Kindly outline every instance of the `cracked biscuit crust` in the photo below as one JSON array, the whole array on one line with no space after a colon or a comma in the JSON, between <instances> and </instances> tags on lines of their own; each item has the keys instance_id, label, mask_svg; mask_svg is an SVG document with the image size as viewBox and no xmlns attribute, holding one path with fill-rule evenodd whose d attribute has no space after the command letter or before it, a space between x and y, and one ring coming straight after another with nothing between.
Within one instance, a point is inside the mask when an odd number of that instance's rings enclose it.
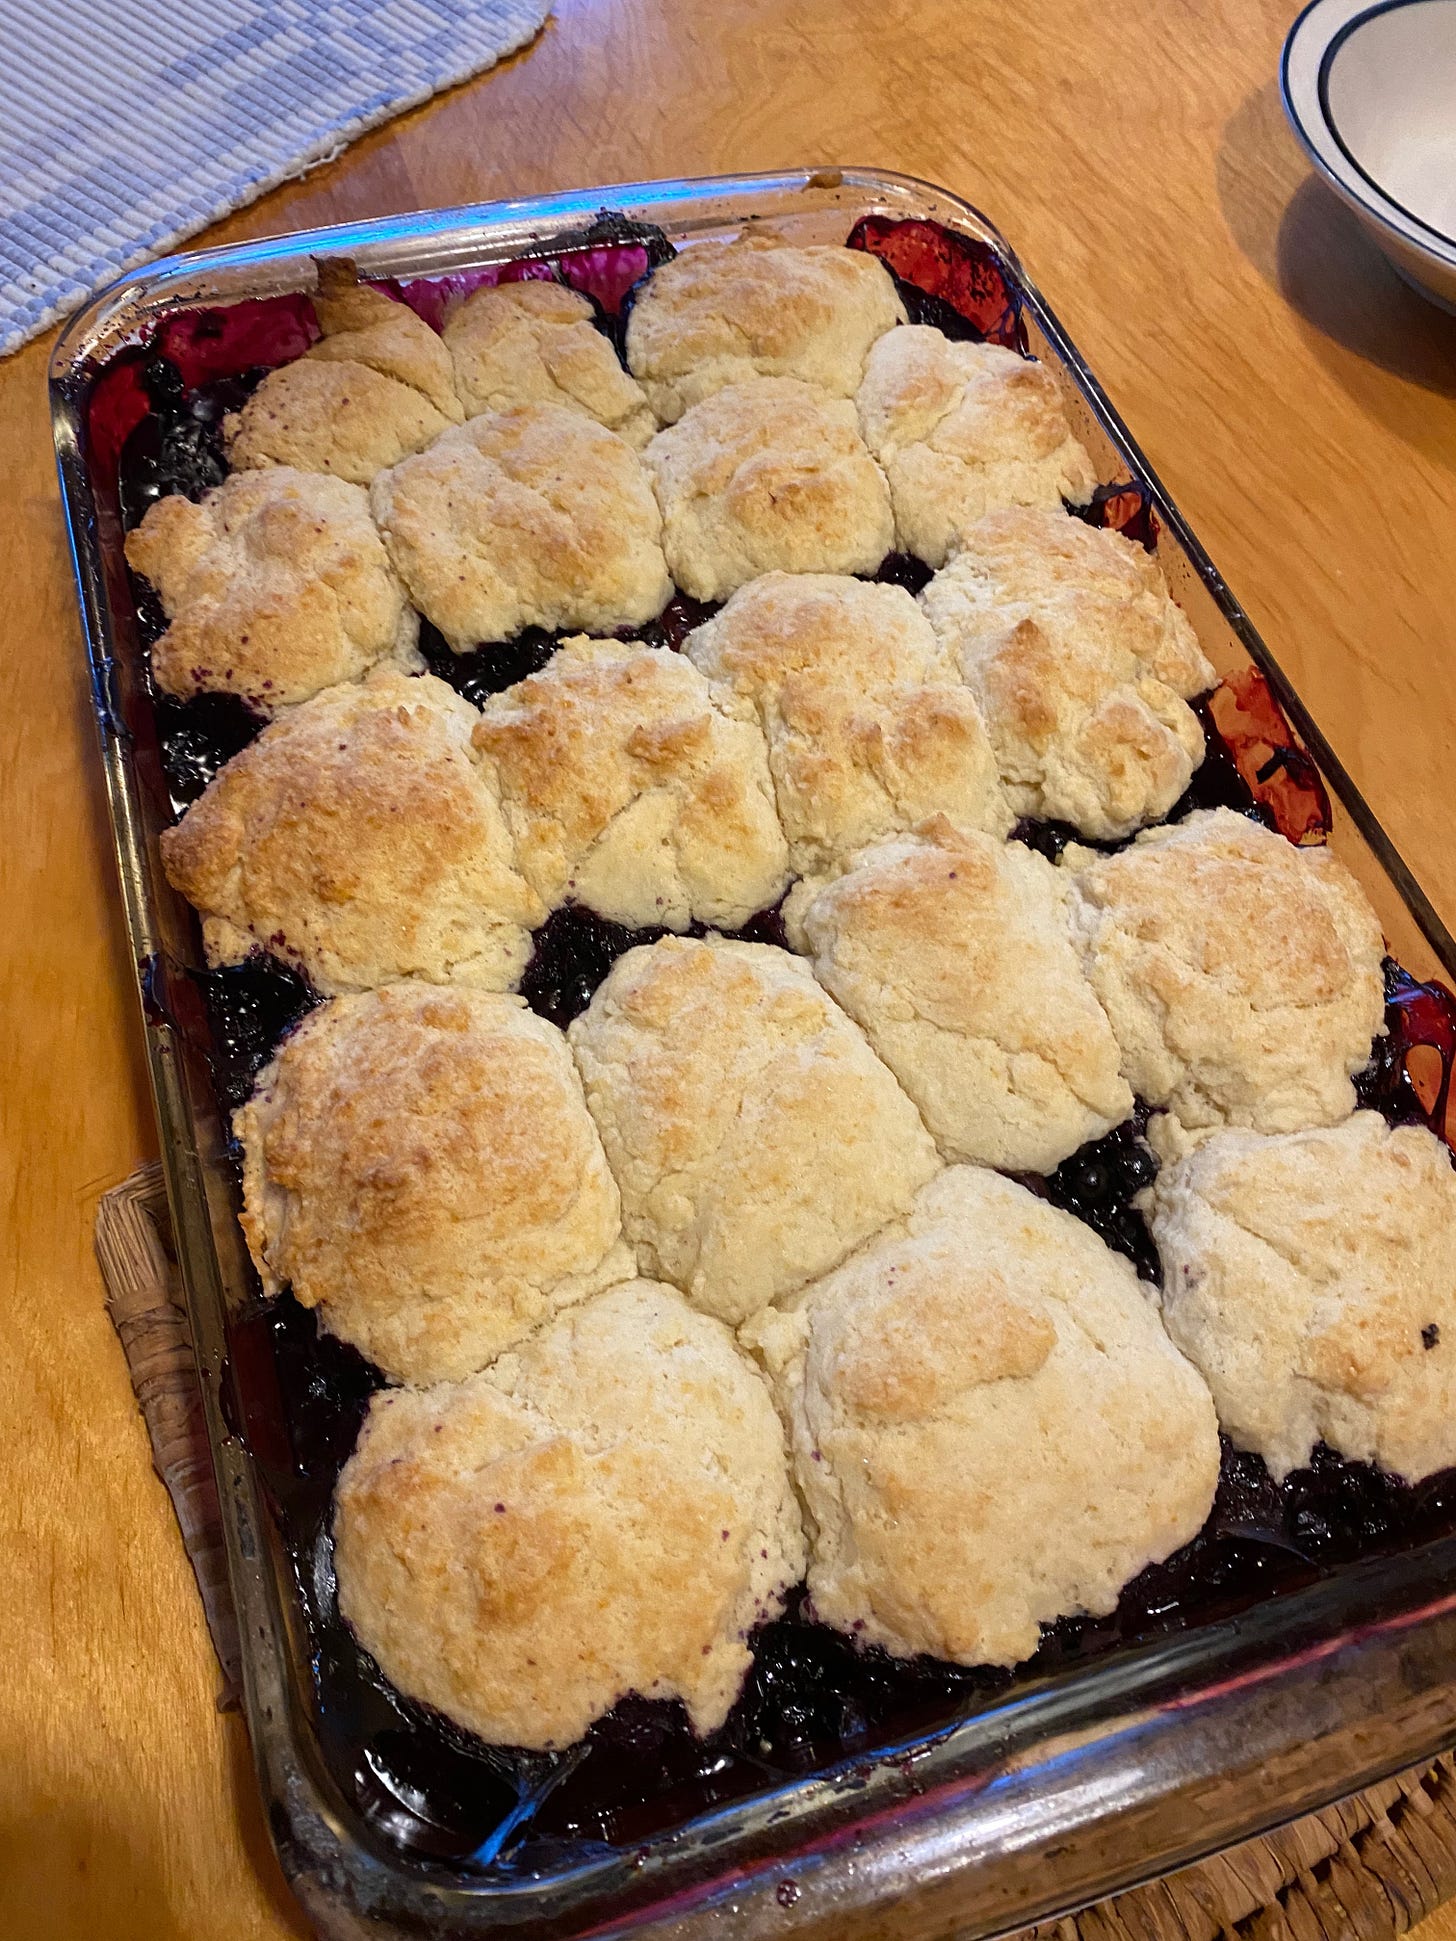
<instances>
[{"instance_id":1,"label":"cracked biscuit crust","mask_svg":"<svg viewBox=\"0 0 1456 1941\"><path fill-rule=\"evenodd\" d=\"M569 898L633 928L657 923L682 931L694 920L732 928L779 899L788 881L788 855L775 810L764 740L755 721L736 717L689 660L666 650L579 638L564 643L542 671L487 701L473 739L492 770L522 872L549 908Z\"/></svg>"},{"instance_id":2,"label":"cracked biscuit crust","mask_svg":"<svg viewBox=\"0 0 1456 1941\"><path fill-rule=\"evenodd\" d=\"M719 390L651 440L643 455L662 509L664 550L673 579L691 598L721 601L748 581L771 571L849 574L874 572L895 541L887 484L860 437L853 405L792 378L759 378Z\"/></svg>"},{"instance_id":3,"label":"cracked biscuit crust","mask_svg":"<svg viewBox=\"0 0 1456 1941\"><path fill-rule=\"evenodd\" d=\"M1177 824L1144 832L1131 847L1108 857L1068 848L1061 862L1073 875L1072 921L1091 980L1121 1046L1123 1071L1136 1093L1170 1117L1154 1123L1154 1142L1166 1150L1183 1136L1228 1123L1272 1133L1334 1123L1350 1114L1356 1102L1350 1077L1366 1063L1384 1015L1382 931L1359 885L1330 850L1298 847L1245 817L1220 809L1196 812Z\"/></svg>"},{"instance_id":4,"label":"cracked biscuit crust","mask_svg":"<svg viewBox=\"0 0 1456 1941\"><path fill-rule=\"evenodd\" d=\"M993 1172L957 1166L923 1189L907 1219L804 1292L787 1312L769 1308L742 1331L771 1369L810 1530L809 1594L817 1618L902 1657L924 1652L960 1663L1014 1665L1036 1651L1042 1626L1063 1615L1111 1613L1123 1584L1194 1537L1211 1508L1220 1467L1216 1419L1205 1383L1163 1333L1154 1293L1082 1223Z\"/></svg>"},{"instance_id":5,"label":"cracked biscuit crust","mask_svg":"<svg viewBox=\"0 0 1456 1941\"><path fill-rule=\"evenodd\" d=\"M1222 1131L1160 1175L1150 1195L1150 1223L1165 1269L1164 1313L1169 1332L1210 1383L1222 1425L1236 1444L1260 1453L1277 1479L1305 1463L1320 1439L1354 1461L1374 1462L1412 1482L1456 1464L1456 1178L1447 1148L1423 1127L1389 1127L1377 1113L1359 1112L1340 1126L1269 1137L1242 1130Z\"/></svg>"},{"instance_id":6,"label":"cracked biscuit crust","mask_svg":"<svg viewBox=\"0 0 1456 1941\"><path fill-rule=\"evenodd\" d=\"M244 1153L244 1232L268 1292L291 1285L297 1299L395 1380L418 1383L461 1378L485 1365L554 1312L636 1271L621 1234L619 1199L563 1035L514 997L409 982L329 1002L309 1015L260 1074L253 1096L233 1119Z\"/></svg>"},{"instance_id":7,"label":"cracked biscuit crust","mask_svg":"<svg viewBox=\"0 0 1456 1941\"><path fill-rule=\"evenodd\" d=\"M565 1312L486 1371L459 1384L378 1394L337 1488L333 1529L341 1613L393 1683L491 1743L547 1749L570 1744L626 1693L682 1700L699 1734L722 1724L750 1666L749 1631L778 1611L805 1564L801 1519L789 1482L783 1435L765 1383L720 1323L692 1311L675 1290L637 1280L612 1288Z\"/></svg>"},{"instance_id":8,"label":"cracked biscuit crust","mask_svg":"<svg viewBox=\"0 0 1456 1941\"><path fill-rule=\"evenodd\" d=\"M643 1268L681 1286L696 1306L734 1323L830 1267L880 1225L904 1211L916 1189L938 1169L939 1159L915 1109L859 1030L819 989L805 963L772 947L713 939L671 939L629 951L617 963L568 1033L622 1198L624 1226Z\"/></svg>"},{"instance_id":9,"label":"cracked biscuit crust","mask_svg":"<svg viewBox=\"0 0 1456 1941\"><path fill-rule=\"evenodd\" d=\"M539 901L517 873L501 809L469 738L478 714L442 681L379 668L362 684L329 689L280 718L223 768L160 843L168 878L200 913L209 963L234 963L260 947L302 970L325 996L371 988L406 977L505 990L517 980L530 953L529 929L545 917Z\"/></svg>"},{"instance_id":10,"label":"cracked biscuit crust","mask_svg":"<svg viewBox=\"0 0 1456 1941\"><path fill-rule=\"evenodd\" d=\"M792 247L771 231L745 230L735 240L694 245L657 269L634 302L627 329L627 359L662 423L671 423L715 391L754 377L788 377L803 380L836 397L851 398L861 380L869 346L906 315L889 273L872 255L840 246Z\"/></svg>"},{"instance_id":11,"label":"cracked biscuit crust","mask_svg":"<svg viewBox=\"0 0 1456 1941\"><path fill-rule=\"evenodd\" d=\"M720 614L688 636L683 651L711 680L727 685L756 712L767 740L778 810L796 871L822 875L853 850L943 809L965 824L1005 834L1012 824L980 710L969 690L950 677L932 629L904 589L831 575L771 573L738 590Z\"/></svg>"},{"instance_id":12,"label":"cracked biscuit crust","mask_svg":"<svg viewBox=\"0 0 1456 1941\"><path fill-rule=\"evenodd\" d=\"M941 815L909 834L863 850L846 872L816 894L793 893L788 911L790 934L811 952L818 980L861 1026L917 1106L944 1156L1013 1171L1047 1173L1089 1139L1098 1138L1132 1113L1134 1096L1120 1074L1117 1042L1087 980L1070 933L1066 878L1030 848L963 830Z\"/></svg>"},{"instance_id":13,"label":"cracked biscuit crust","mask_svg":"<svg viewBox=\"0 0 1456 1941\"><path fill-rule=\"evenodd\" d=\"M1065 820L1095 839L1118 839L1165 814L1182 795L1204 754L1204 734L1186 699L1210 688L1217 678L1187 620L1170 598L1156 564L1144 549L1114 532L1094 529L1058 510L1019 508L996 512L970 526L956 555L923 592L920 601L947 653L975 693L986 716L1003 781L1018 813Z\"/></svg>"},{"instance_id":14,"label":"cracked biscuit crust","mask_svg":"<svg viewBox=\"0 0 1456 1941\"><path fill-rule=\"evenodd\" d=\"M176 494L156 502L126 541L126 559L156 590L171 625L151 649L152 676L163 691L183 697L211 691L236 694L266 716L336 683L357 679L383 659L411 672L422 665L415 646L419 624L372 523L364 490L340 479L281 466L233 475L197 504Z\"/></svg>"},{"instance_id":15,"label":"cracked biscuit crust","mask_svg":"<svg viewBox=\"0 0 1456 1941\"><path fill-rule=\"evenodd\" d=\"M509 638L532 626L551 632L575 627L602 633L643 624L659 613L673 593L661 547L662 518L640 460L624 440L573 408L535 402L475 417L377 478L371 494L372 509L394 563L417 605L457 652Z\"/></svg>"},{"instance_id":16,"label":"cracked biscuit crust","mask_svg":"<svg viewBox=\"0 0 1456 1941\"><path fill-rule=\"evenodd\" d=\"M223 435L231 465L240 470L281 464L334 475L367 486L379 471L424 446L464 415L455 391L449 353L437 334L405 305L355 280L353 265L338 259L321 263L315 306L323 336L304 356L269 373L242 409L224 420Z\"/></svg>"},{"instance_id":17,"label":"cracked biscuit crust","mask_svg":"<svg viewBox=\"0 0 1456 1941\"><path fill-rule=\"evenodd\" d=\"M532 279L479 289L448 313L442 335L452 358L456 386L468 416L497 411L520 403L547 402L575 409L619 434L636 449L645 444L658 427L641 386L623 370L608 340L595 327L590 299L562 284Z\"/></svg>"},{"instance_id":18,"label":"cracked biscuit crust","mask_svg":"<svg viewBox=\"0 0 1456 1941\"><path fill-rule=\"evenodd\" d=\"M1086 502L1098 481L1091 460L1071 429L1058 383L1042 365L1000 345L952 341L930 326L905 326L882 337L870 353L857 401L865 441L885 470L892 494L899 545L934 567L941 567L969 527L991 509L1016 505L1058 507L1063 499Z\"/></svg>"}]
</instances>

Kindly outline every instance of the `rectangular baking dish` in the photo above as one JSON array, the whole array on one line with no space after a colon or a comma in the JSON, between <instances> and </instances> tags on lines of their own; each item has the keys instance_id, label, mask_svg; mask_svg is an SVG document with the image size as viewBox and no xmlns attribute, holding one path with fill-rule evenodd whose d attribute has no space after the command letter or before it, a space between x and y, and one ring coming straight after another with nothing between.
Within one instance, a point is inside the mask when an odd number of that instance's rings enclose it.
<instances>
[{"instance_id":1,"label":"rectangular baking dish","mask_svg":"<svg viewBox=\"0 0 1456 1941\"><path fill-rule=\"evenodd\" d=\"M1369 1562L1246 1610L1010 1689L955 1726L718 1809L632 1849L564 1858L559 1869L511 1874L406 1861L375 1837L326 1770L315 1730L309 1642L297 1584L248 1445L246 1380L229 1362L229 1316L255 1298L210 1070L202 1004L183 967L198 959L193 919L160 871L156 841L171 817L125 572L114 481L92 476L86 431L88 391L106 360L177 310L311 288L316 253L347 253L369 277L424 278L528 254L606 206L661 226L675 242L730 232L748 217L770 219L794 240L840 242L863 214L928 218L986 243L1021 300L1030 346L1057 374L1102 479L1132 478L1160 521L1157 556L1220 676L1258 667L1333 791L1333 842L1373 899L1393 953L1415 977L1456 976L1456 946L1009 247L978 212L939 188L868 169L832 169L615 187L366 222L168 258L115 283L68 327L51 363L55 437L89 656L95 712L181 1272L189 1303L242 1641L246 1714L269 1823L286 1876L325 1936L624 1936L731 1941L774 1935L975 1940L1078 1907L1311 1809L1456 1742L1456 1537Z\"/></svg>"}]
</instances>

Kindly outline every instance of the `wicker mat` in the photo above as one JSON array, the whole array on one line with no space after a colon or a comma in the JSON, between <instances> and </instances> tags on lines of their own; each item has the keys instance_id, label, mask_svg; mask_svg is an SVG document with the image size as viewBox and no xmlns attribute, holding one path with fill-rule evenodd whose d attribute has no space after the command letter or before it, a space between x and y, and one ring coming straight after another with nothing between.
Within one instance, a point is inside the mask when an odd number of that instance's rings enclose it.
<instances>
[{"instance_id":1,"label":"wicker mat","mask_svg":"<svg viewBox=\"0 0 1456 1941\"><path fill-rule=\"evenodd\" d=\"M1028 1930L1017 1941L1206 1941L1236 1931L1242 1941L1379 1941L1403 1933L1456 1892L1456 1755L1445 1755L1261 1838L1253 1839L1163 1880L1091 1906L1078 1915ZM143 1168L101 1199L95 1245L113 1318L152 1443L154 1465L170 1494L200 1591L224 1680L220 1704L235 1703L239 1682L238 1635L229 1597L218 1507L160 1170L156 1165Z\"/></svg>"}]
</instances>

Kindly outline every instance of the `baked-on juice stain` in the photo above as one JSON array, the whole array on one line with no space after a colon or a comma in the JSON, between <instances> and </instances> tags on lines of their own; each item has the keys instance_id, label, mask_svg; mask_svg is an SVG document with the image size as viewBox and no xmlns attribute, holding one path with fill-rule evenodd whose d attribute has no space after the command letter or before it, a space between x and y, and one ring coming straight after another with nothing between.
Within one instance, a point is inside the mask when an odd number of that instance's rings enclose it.
<instances>
[{"instance_id":1,"label":"baked-on juice stain","mask_svg":"<svg viewBox=\"0 0 1456 1941\"><path fill-rule=\"evenodd\" d=\"M576 1746L553 1756L490 1747L396 1691L337 1614L329 1528L333 1487L382 1375L288 1295L255 1305L231 1324L228 1415L246 1433L290 1556L308 1628L317 1731L330 1774L386 1850L509 1871L550 1871L596 1850L634 1846L707 1810L955 1722L1018 1682L1120 1647L1231 1614L1268 1595L1301 1587L1359 1557L1456 1532L1456 1471L1413 1488L1320 1446L1308 1467L1276 1486L1260 1458L1224 1447L1215 1509L1194 1542L1130 1582L1110 1618L1058 1620L1020 1673L889 1657L813 1622L798 1591L783 1616L760 1630L746 1687L723 1729L699 1742L680 1705L627 1697ZM132 421L119 435L122 502L131 525L166 491L197 497L221 479L220 422L272 363L300 353L314 328L306 301L271 300L175 331L171 342L197 383L159 355L144 366L148 411L122 397ZM988 249L930 226L869 218L851 239L885 259L915 319L1024 348L1019 312ZM1456 999L1386 964L1388 1033L1358 1083L1361 1100L1393 1122L1444 1125L1456 1039ZM212 1022L214 1083L225 1110L239 1105L281 1039L320 999L303 977L260 952L239 966L197 974ZM1028 1186L1082 1219L1152 1278L1157 1258L1131 1199L1156 1170L1138 1114ZM579 1013L621 952L665 933L629 930L569 904L540 928L522 989L534 1009L562 1026ZM230 696L158 701L159 728L175 800L188 801L261 724ZM600 325L617 343L635 290L619 288L636 263L665 261L671 246L616 217L579 239L572 275L547 252L537 273L562 273L601 305ZM457 657L427 625L421 643L429 667L477 703L543 664L558 640L540 633ZM1170 818L1222 805L1276 824L1275 808L1257 801L1205 698L1193 704L1205 731L1206 759ZM1157 522L1134 486L1105 487L1079 515L1151 544ZM636 638L671 649L714 611L679 594ZM1015 834L1053 859L1076 833L1062 824L1024 820ZM873 577L917 593L931 575L921 561L892 554ZM778 911L763 912L735 935L784 945ZM218 367L230 335L248 353L237 376ZM1419 1048L1439 1058L1439 1076L1413 1072L1408 1055ZM155 639L162 617L140 600L144 639ZM398 294L428 311L430 291L414 284Z\"/></svg>"}]
</instances>

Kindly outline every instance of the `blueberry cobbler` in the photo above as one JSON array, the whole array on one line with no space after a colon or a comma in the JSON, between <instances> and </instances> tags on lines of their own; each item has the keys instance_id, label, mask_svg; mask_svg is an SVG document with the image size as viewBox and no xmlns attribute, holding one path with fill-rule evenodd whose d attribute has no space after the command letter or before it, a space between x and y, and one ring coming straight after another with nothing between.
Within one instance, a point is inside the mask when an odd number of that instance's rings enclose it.
<instances>
[{"instance_id":1,"label":"blueberry cobbler","mask_svg":"<svg viewBox=\"0 0 1456 1941\"><path fill-rule=\"evenodd\" d=\"M258 1298L231 1328L235 1395L293 1558L312 1637L318 1731L337 1783L386 1839L421 1857L529 1870L563 1847L626 1846L709 1807L954 1721L1019 1678L1306 1583L1357 1555L1456 1528L1456 1180L1445 1139L1453 1015L1447 994L1398 970L1360 887L1328 847L1324 789L1256 673L1219 680L1156 564L1154 515L1136 486L1100 480L990 252L934 224L865 218L842 246L797 246L764 226L676 251L659 232L610 216L528 260L414 284L363 283L346 260L320 262L317 293L174 317L95 387L92 456L116 470L175 823L161 840L165 873L197 912L219 1097L230 1112Z\"/></svg>"}]
</instances>

